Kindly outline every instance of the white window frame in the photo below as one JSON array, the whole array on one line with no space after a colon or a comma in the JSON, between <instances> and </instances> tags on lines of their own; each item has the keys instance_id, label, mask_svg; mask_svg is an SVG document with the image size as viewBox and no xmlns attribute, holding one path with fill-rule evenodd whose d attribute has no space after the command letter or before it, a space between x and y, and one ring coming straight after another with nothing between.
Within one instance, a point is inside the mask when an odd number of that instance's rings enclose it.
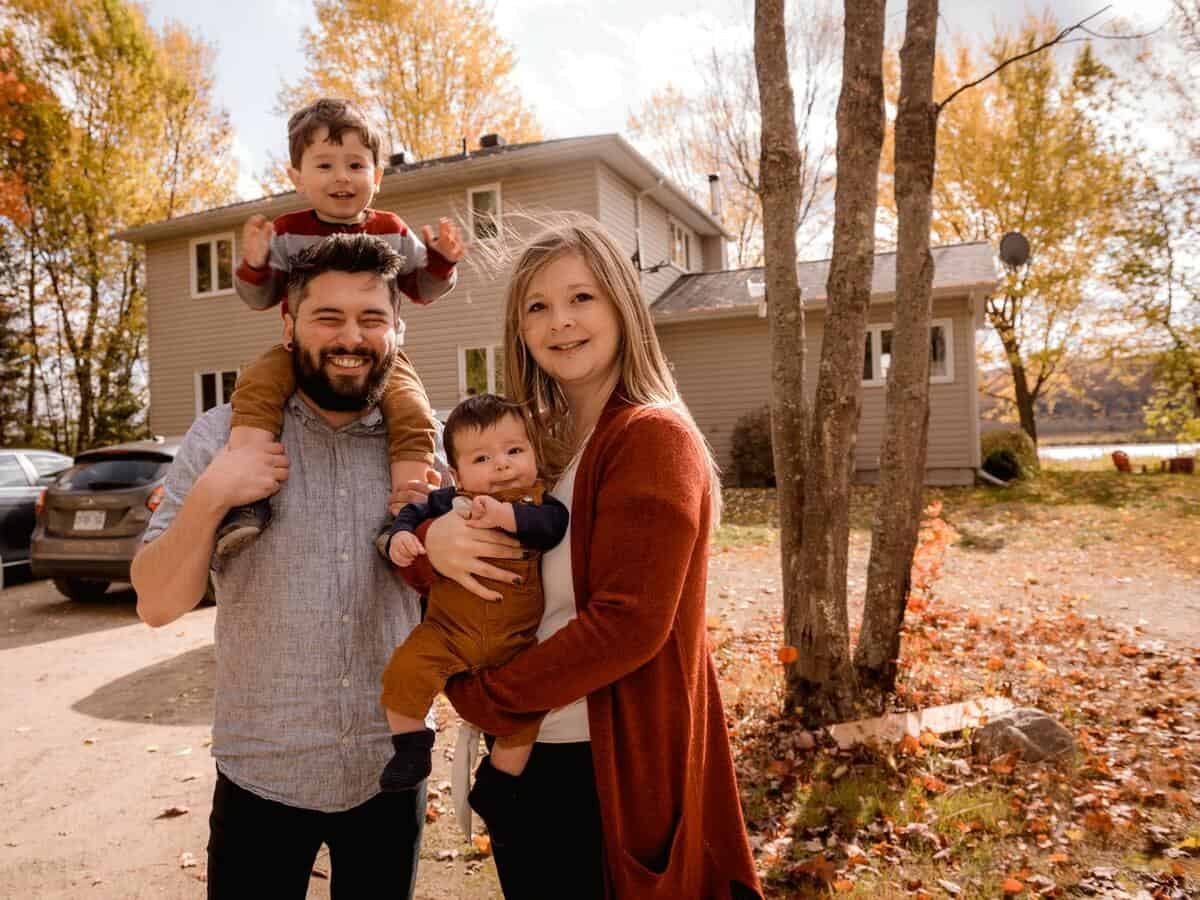
<instances>
[{"instance_id":1,"label":"white window frame","mask_svg":"<svg viewBox=\"0 0 1200 900\"><path fill-rule=\"evenodd\" d=\"M487 393L497 394L501 392L503 385L496 384L496 361L502 357L501 344L482 344L457 346L458 394L459 398L465 398L467 389L466 361L465 355L468 350L486 350L486 367L488 382Z\"/></svg>"},{"instance_id":2,"label":"white window frame","mask_svg":"<svg viewBox=\"0 0 1200 900\"><path fill-rule=\"evenodd\" d=\"M894 325L889 323L868 324L867 333L871 338L872 374L876 376L869 380L865 379L861 382L864 387L880 387L886 385L886 375L881 375L882 332L887 331L894 331ZM946 373L938 375L931 372L929 380L931 384L953 383L954 379L954 353L953 320L949 318L932 319L930 325L931 330L941 327L944 331L946 344Z\"/></svg>"},{"instance_id":3,"label":"white window frame","mask_svg":"<svg viewBox=\"0 0 1200 900\"><path fill-rule=\"evenodd\" d=\"M193 299L201 299L229 295L235 293L236 271L238 263L237 248L234 232L231 231L192 239L189 244L189 281L190 294ZM198 291L198 273L196 263L196 247L202 244L212 244L210 260L212 283L215 287L218 283L218 259L216 249L217 241L229 240L231 248L231 287L223 289L216 287L212 291L202 292Z\"/></svg>"},{"instance_id":4,"label":"white window frame","mask_svg":"<svg viewBox=\"0 0 1200 900\"><path fill-rule=\"evenodd\" d=\"M207 411L202 408L203 397L202 382L203 375L216 375L216 401L215 406L220 406L229 401L229 397L224 397L223 380L222 376L226 373L231 372L236 376L240 374L240 368L232 369L194 371L194 401L195 413L197 417Z\"/></svg>"},{"instance_id":5,"label":"white window frame","mask_svg":"<svg viewBox=\"0 0 1200 900\"><path fill-rule=\"evenodd\" d=\"M503 235L503 204L500 181L468 188L466 204L467 214L467 234L471 242L478 241L491 241L500 239ZM475 215L473 199L476 194L494 193L496 197L496 207L495 224L497 231L495 236L486 238L477 236L475 228Z\"/></svg>"},{"instance_id":6,"label":"white window frame","mask_svg":"<svg viewBox=\"0 0 1200 900\"><path fill-rule=\"evenodd\" d=\"M695 232L672 216L668 216L668 251L667 256L671 265L683 272L693 272L698 270L694 264L700 248ZM677 261L674 256L675 246L675 231L679 231L684 238L684 262Z\"/></svg>"}]
</instances>

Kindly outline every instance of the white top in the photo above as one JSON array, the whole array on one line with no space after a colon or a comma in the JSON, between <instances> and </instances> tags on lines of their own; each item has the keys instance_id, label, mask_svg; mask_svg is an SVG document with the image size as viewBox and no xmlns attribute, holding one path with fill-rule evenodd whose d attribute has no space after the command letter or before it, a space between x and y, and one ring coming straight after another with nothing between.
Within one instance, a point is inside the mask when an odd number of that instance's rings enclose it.
<instances>
[{"instance_id":1,"label":"white top","mask_svg":"<svg viewBox=\"0 0 1200 900\"><path fill-rule=\"evenodd\" d=\"M562 541L542 556L541 567L545 609L537 634L539 644L577 617L572 573L571 542L572 521ZM543 721L537 740L546 743L566 743L590 740L586 698L581 698L567 706L551 711ZM582 447L550 493L571 511L574 482L582 451Z\"/></svg>"}]
</instances>

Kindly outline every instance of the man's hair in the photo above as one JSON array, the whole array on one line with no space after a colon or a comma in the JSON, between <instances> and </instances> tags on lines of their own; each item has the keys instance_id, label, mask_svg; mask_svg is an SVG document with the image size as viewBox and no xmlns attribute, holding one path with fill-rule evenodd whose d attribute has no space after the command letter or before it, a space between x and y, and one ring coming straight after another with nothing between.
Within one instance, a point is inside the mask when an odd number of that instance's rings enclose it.
<instances>
[{"instance_id":1,"label":"man's hair","mask_svg":"<svg viewBox=\"0 0 1200 900\"><path fill-rule=\"evenodd\" d=\"M524 408L520 405L494 394L485 393L467 397L452 410L445 423L443 434L443 443L448 461L451 467L457 467L457 456L455 446L455 437L467 430L482 430L493 426L505 418L511 416L517 418L528 433L528 423Z\"/></svg>"},{"instance_id":2,"label":"man's hair","mask_svg":"<svg viewBox=\"0 0 1200 900\"><path fill-rule=\"evenodd\" d=\"M382 141L379 132L373 128L363 113L347 99L322 98L306 106L292 115L288 123L288 137L290 161L293 168L299 168L305 151L313 142L316 133L322 128L328 128L327 142L337 145L341 145L343 133L349 130L357 133L365 146L371 150L375 166L380 166Z\"/></svg>"},{"instance_id":3,"label":"man's hair","mask_svg":"<svg viewBox=\"0 0 1200 900\"><path fill-rule=\"evenodd\" d=\"M311 281L325 272L333 271L353 274L367 272L376 275L387 287L392 308L398 314L401 292L395 280L403 265L403 258L381 238L361 233L340 233L324 238L319 242L304 248L291 258L287 284L289 311L295 315Z\"/></svg>"}]
</instances>

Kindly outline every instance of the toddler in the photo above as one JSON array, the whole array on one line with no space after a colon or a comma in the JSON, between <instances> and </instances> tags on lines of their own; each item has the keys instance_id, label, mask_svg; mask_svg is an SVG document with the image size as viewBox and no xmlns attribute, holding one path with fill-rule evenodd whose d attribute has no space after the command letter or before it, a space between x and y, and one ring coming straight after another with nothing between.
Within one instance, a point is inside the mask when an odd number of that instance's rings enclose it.
<instances>
[{"instance_id":1,"label":"toddler","mask_svg":"<svg viewBox=\"0 0 1200 900\"><path fill-rule=\"evenodd\" d=\"M262 310L281 303L286 314L286 284L291 260L299 251L337 233L367 233L385 241L405 259L396 284L414 303L427 304L448 292L456 281L455 265L464 253L457 228L442 217L436 239L425 225L421 242L397 215L368 207L382 181L381 138L357 109L346 100L321 99L293 114L288 125L290 166L288 173L297 190L313 207L278 217L273 223L256 215L243 227L242 260L234 278L238 294L249 307ZM399 506L396 496L409 480L424 481L426 469L433 461L435 432L431 408L423 386L407 357L399 351L379 404L387 427L392 486L389 511L394 514ZM296 388L291 347L276 346L242 371L231 399L233 412L230 448L275 442L281 429L284 404ZM217 556L231 555L265 528L271 516L267 499L230 510L217 531ZM403 336L403 322L397 319L397 327Z\"/></svg>"}]
</instances>

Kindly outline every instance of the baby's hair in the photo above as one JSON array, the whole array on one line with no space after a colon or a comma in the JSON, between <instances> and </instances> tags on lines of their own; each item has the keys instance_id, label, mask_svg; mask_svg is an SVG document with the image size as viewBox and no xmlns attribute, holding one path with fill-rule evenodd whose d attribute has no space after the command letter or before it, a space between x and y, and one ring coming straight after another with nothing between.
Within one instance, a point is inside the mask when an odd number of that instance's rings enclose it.
<instances>
[{"instance_id":1,"label":"baby's hair","mask_svg":"<svg viewBox=\"0 0 1200 900\"><path fill-rule=\"evenodd\" d=\"M520 421L528 434L528 420L524 409L521 405L494 394L486 393L467 397L451 411L445 423L443 434L443 442L448 462L451 467L458 467L455 446L455 437L467 430L481 430L492 427L510 415Z\"/></svg>"},{"instance_id":2,"label":"baby's hair","mask_svg":"<svg viewBox=\"0 0 1200 900\"><path fill-rule=\"evenodd\" d=\"M347 131L357 132L364 145L371 151L375 167L380 165L382 141L379 131L373 128L364 114L349 100L333 98L322 98L304 107L291 116L288 123L288 137L290 161L293 168L299 168L305 151L312 143L317 132L324 127L328 130L326 139L330 144L341 145L343 133Z\"/></svg>"}]
</instances>

